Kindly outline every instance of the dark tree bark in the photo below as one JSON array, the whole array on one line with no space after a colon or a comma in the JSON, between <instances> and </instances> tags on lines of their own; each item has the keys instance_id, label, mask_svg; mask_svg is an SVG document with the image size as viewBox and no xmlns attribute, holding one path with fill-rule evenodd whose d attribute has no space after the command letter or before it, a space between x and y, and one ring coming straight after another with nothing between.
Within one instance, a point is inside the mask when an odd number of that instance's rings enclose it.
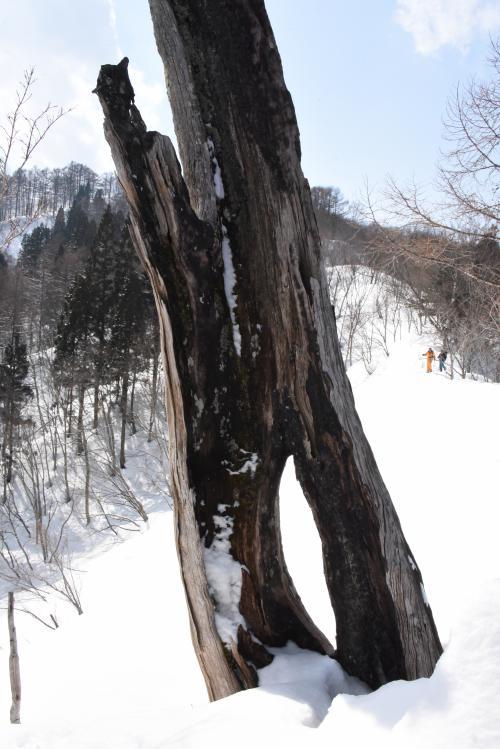
<instances>
[{"instance_id":1,"label":"dark tree bark","mask_svg":"<svg viewBox=\"0 0 500 749\"><path fill-rule=\"evenodd\" d=\"M155 421L156 409L158 394L159 355L159 345L155 340L152 344L152 370L151 389L149 425L147 442L151 442L153 438L153 430Z\"/></svg>"},{"instance_id":2,"label":"dark tree bark","mask_svg":"<svg viewBox=\"0 0 500 749\"><path fill-rule=\"evenodd\" d=\"M441 648L420 575L362 429L340 355L308 185L301 172L299 136L292 101L284 83L281 62L262 0L150 0L158 49L164 61L184 177L169 138L147 130L134 103L125 59L117 66L102 66L96 89L105 113L105 131L129 205L133 239L152 283L159 315L164 362L178 549L196 650L213 699L257 683L256 669L271 660L265 646L279 646L291 639L303 647L332 654L332 648L306 613L286 569L280 537L278 491L284 463L290 454L322 539L326 579L337 622L337 657L345 668L374 687L396 678L410 679L431 674Z\"/></svg>"},{"instance_id":3,"label":"dark tree bark","mask_svg":"<svg viewBox=\"0 0 500 749\"><path fill-rule=\"evenodd\" d=\"M78 405L77 428L77 443L76 448L78 456L84 453L84 449L83 431L84 427L83 423L84 415L85 387L82 383L78 387Z\"/></svg>"},{"instance_id":4,"label":"dark tree bark","mask_svg":"<svg viewBox=\"0 0 500 749\"><path fill-rule=\"evenodd\" d=\"M129 377L129 363L127 360L122 377L120 401L121 421L120 444L120 452L119 456L120 468L124 469L126 466L125 445L126 437L126 428L128 415L127 411L128 401Z\"/></svg>"},{"instance_id":5,"label":"dark tree bark","mask_svg":"<svg viewBox=\"0 0 500 749\"><path fill-rule=\"evenodd\" d=\"M132 379L130 399L130 404L128 416L128 420L130 425L131 435L135 435L137 431L135 419L135 390L137 379L137 362L135 358L132 367Z\"/></svg>"}]
</instances>

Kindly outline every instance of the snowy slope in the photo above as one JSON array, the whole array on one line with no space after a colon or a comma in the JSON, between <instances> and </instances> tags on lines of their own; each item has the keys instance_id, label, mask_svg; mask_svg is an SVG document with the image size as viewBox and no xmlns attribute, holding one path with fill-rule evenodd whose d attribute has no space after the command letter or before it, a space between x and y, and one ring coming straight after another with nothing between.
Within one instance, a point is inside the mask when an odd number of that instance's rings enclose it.
<instances>
[{"instance_id":1,"label":"snowy slope","mask_svg":"<svg viewBox=\"0 0 500 749\"><path fill-rule=\"evenodd\" d=\"M380 467L400 515L407 538L422 570L427 592L446 650L432 679L389 684L371 695L345 676L335 662L289 645L261 675L261 687L208 706L200 673L190 645L188 623L174 550L172 518L168 511L151 513L150 525L102 555L86 560L80 582L85 613L80 617L69 608L57 612L61 627L52 632L24 613L17 615L23 689L22 726L9 726L8 639L4 612L0 612L0 746L30 749L98 749L150 749L159 747L210 748L236 742L239 748L278 744L290 747L404 747L408 749L499 749L500 740L500 566L496 540L500 523L499 497L498 418L500 411L500 386L469 380L451 380L437 373L426 375L421 355L434 340L402 332L387 356L379 352L370 377L361 361L350 369L357 406ZM321 563L316 532L289 465L280 488L285 553L293 578L314 618L332 638L334 625L321 576Z\"/></svg>"},{"instance_id":2,"label":"snowy slope","mask_svg":"<svg viewBox=\"0 0 500 749\"><path fill-rule=\"evenodd\" d=\"M18 614L17 619L23 686L22 725L8 729L8 687L6 623L2 619L0 715L0 745L47 749L76 749L82 747L125 747L151 746L187 720L194 703L206 702L205 690L189 640L189 626L177 566L170 512L152 514L149 529L113 546L109 552L88 561L82 587L86 613L80 616L70 609L59 613L61 627L55 631L48 630L26 615Z\"/></svg>"},{"instance_id":3,"label":"snowy slope","mask_svg":"<svg viewBox=\"0 0 500 749\"><path fill-rule=\"evenodd\" d=\"M33 607L24 591L38 590L47 601L38 600L35 609L38 616L50 621L50 614L57 615L55 599L71 599L85 611L85 601L78 602L79 574L72 569L85 568L89 558L101 554L103 548L139 529L150 511L170 507L167 468L166 424L162 407L157 409L151 442L147 442L150 413L150 385L147 371L137 377L134 400L134 420L137 430L135 434L126 433L126 468L120 469L118 460L121 425L121 416L108 389L102 391L103 403L97 430L93 428L93 395L86 395L83 422L85 428L87 452L78 453L75 428L70 437L65 430L62 413L54 411L54 403L58 397L50 372L52 352L47 350L31 357L30 381L37 394L26 406L23 414L35 424L16 452L14 473L6 503L0 503L0 606L8 591L14 590L19 605ZM69 587L64 585L61 576L61 568L66 570ZM86 476L88 475L88 506L85 498ZM44 511L38 519L36 508L43 504Z\"/></svg>"}]
</instances>

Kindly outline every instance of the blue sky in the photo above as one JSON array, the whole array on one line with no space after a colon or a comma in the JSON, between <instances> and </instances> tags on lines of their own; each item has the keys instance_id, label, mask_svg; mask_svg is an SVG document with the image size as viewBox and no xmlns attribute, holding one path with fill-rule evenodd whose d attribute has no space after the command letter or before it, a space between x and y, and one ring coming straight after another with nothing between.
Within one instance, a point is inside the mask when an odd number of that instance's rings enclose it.
<instances>
[{"instance_id":1,"label":"blue sky","mask_svg":"<svg viewBox=\"0 0 500 749\"><path fill-rule=\"evenodd\" d=\"M500 34L500 1L490 0L267 0L266 4L282 57L286 80L294 100L301 133L304 171L311 184L337 184L351 201L363 194L365 183L380 189L389 174L401 182L413 179L422 184L431 183L442 140L442 119L447 100L460 81L465 82L473 75L485 76L490 35ZM129 56L136 101L149 127L173 134L163 80L162 66L156 51L147 0L18 0L0 0L3 40L0 52L0 113L6 111L16 83L27 65L36 65L38 84L33 106L49 100L73 109L41 148L36 157L37 164L55 166L79 159L99 172L113 168L102 132L102 119L95 96L91 96L100 63L117 61L122 54Z\"/></svg>"}]
</instances>

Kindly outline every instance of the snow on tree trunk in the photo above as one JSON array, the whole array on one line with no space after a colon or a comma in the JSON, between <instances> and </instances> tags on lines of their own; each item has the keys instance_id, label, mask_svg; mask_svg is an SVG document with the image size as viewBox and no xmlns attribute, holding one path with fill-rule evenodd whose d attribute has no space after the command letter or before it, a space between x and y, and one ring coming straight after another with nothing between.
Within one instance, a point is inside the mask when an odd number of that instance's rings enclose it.
<instances>
[{"instance_id":1,"label":"snow on tree trunk","mask_svg":"<svg viewBox=\"0 0 500 749\"><path fill-rule=\"evenodd\" d=\"M178 549L190 615L193 640L212 699L258 683L257 669L272 660L265 646L283 646L290 639L304 647L331 654L333 649L311 621L296 592L285 565L280 535L278 487L287 456L294 455L297 474L314 516L323 545L325 575L337 623L337 658L347 670L375 687L393 679L429 676L442 650L417 567L359 421L341 357L320 252L320 245L308 184L301 171L299 136L292 101L286 88L276 45L262 0L150 0L157 45L164 61L184 177L169 138L147 130L136 106L127 71L128 60L102 67L96 88L105 114L105 132L130 209L132 237L151 281L159 315L164 365Z\"/></svg>"}]
</instances>

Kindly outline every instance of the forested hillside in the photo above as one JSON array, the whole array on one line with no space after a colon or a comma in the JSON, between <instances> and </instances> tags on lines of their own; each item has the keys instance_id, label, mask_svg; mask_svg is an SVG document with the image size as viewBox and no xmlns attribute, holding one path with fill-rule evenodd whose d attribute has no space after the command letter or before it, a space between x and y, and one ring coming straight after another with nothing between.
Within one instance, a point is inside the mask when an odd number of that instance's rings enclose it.
<instances>
[{"instance_id":1,"label":"forested hillside","mask_svg":"<svg viewBox=\"0 0 500 749\"><path fill-rule=\"evenodd\" d=\"M451 362L450 375L464 378L468 375L480 376L494 382L500 382L500 297L498 291L500 279L500 248L494 228L464 232L454 235L440 227L425 226L423 221L407 226L381 226L370 212L364 216L348 204L337 187L313 187L311 193L322 240L325 262L331 267L346 264L352 267L363 266L371 268L375 275L380 272L391 278L401 302L422 325L429 321L439 337L441 347L448 352ZM360 314L351 314L352 324L361 325ZM376 317L383 319L385 312L378 304ZM354 270L350 283L356 283ZM333 292L337 294L335 282Z\"/></svg>"},{"instance_id":2,"label":"forested hillside","mask_svg":"<svg viewBox=\"0 0 500 749\"><path fill-rule=\"evenodd\" d=\"M24 216L31 216L35 213L55 217L60 207L66 210L70 208L80 189L84 188L93 198L99 190L99 196L108 203L116 203L119 198L120 192L116 178L113 173L98 175L90 168L80 163L72 162L66 166L54 169L42 168L18 169L11 175L7 174L0 205L0 222Z\"/></svg>"},{"instance_id":3,"label":"forested hillside","mask_svg":"<svg viewBox=\"0 0 500 749\"><path fill-rule=\"evenodd\" d=\"M160 393L159 340L153 298L130 242L115 178L99 178L83 165L72 164L66 168L41 175L35 169L17 182L33 194L42 184L50 197L50 213L31 224L21 237L17 258L6 249L7 260L0 265L0 426L1 430L0 589L32 591L45 596L51 589L66 598L81 612L82 606L72 577L70 556L123 529L131 530L146 519L150 501L167 501L165 444L166 436ZM133 468L144 452L149 456L146 479ZM28 192L21 191L17 197L25 211ZM148 494L147 484L162 484Z\"/></svg>"}]
</instances>

